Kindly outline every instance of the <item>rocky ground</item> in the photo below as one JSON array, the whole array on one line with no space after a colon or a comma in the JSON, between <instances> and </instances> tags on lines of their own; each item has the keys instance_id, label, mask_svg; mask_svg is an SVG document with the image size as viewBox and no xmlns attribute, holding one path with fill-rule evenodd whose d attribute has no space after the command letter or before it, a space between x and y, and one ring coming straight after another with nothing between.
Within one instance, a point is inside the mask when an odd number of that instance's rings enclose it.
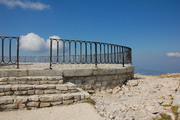
<instances>
[{"instance_id":1,"label":"rocky ground","mask_svg":"<svg viewBox=\"0 0 180 120\"><path fill-rule=\"evenodd\" d=\"M101 92L95 94L90 98L92 99L96 102L95 107L99 113L99 114L105 118L105 120L180 120L180 115L179 117L180 111L180 74L165 74L167 75L155 76L151 76L135 75L135 79L131 80L129 80L126 84L121 87L117 87L112 90Z\"/></svg>"}]
</instances>

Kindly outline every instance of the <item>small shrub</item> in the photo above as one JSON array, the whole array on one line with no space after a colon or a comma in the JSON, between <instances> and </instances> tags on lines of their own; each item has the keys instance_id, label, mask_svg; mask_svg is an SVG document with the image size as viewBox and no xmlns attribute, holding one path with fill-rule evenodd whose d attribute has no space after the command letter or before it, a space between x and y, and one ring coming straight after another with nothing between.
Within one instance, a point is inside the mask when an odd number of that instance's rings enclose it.
<instances>
[{"instance_id":1,"label":"small shrub","mask_svg":"<svg viewBox=\"0 0 180 120\"><path fill-rule=\"evenodd\" d=\"M96 102L92 99L87 99L85 102L90 104L94 106L95 106Z\"/></svg>"},{"instance_id":2,"label":"small shrub","mask_svg":"<svg viewBox=\"0 0 180 120\"><path fill-rule=\"evenodd\" d=\"M172 106L171 108L172 112L175 116L175 120L179 119L178 118L178 114L179 116L178 112L177 112L179 107L177 106Z\"/></svg>"},{"instance_id":3,"label":"small shrub","mask_svg":"<svg viewBox=\"0 0 180 120\"><path fill-rule=\"evenodd\" d=\"M172 120L171 116L164 113L160 113L161 118L155 118L152 120Z\"/></svg>"}]
</instances>

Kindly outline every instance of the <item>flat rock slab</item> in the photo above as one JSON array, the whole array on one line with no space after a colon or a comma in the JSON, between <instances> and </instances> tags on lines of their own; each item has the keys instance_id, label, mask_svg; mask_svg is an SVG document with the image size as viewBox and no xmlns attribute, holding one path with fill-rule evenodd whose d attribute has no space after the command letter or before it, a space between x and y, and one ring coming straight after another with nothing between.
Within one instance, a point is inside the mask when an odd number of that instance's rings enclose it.
<instances>
[{"instance_id":1,"label":"flat rock slab","mask_svg":"<svg viewBox=\"0 0 180 120\"><path fill-rule=\"evenodd\" d=\"M0 120L106 120L99 115L98 115L96 111L92 105L85 103L79 103L81 104L77 104L66 106L62 106L47 108L38 109L34 110L22 110L16 111L0 112Z\"/></svg>"}]
</instances>

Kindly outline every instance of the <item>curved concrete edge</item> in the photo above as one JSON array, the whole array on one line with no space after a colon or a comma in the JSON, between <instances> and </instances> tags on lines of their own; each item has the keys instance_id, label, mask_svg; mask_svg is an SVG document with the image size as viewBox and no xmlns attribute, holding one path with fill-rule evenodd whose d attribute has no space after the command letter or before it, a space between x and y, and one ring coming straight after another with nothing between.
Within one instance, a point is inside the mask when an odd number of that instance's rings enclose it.
<instances>
[{"instance_id":1,"label":"curved concrete edge","mask_svg":"<svg viewBox=\"0 0 180 120\"><path fill-rule=\"evenodd\" d=\"M130 73L134 73L134 66L126 66L128 67L112 68L93 68L71 69L51 69L53 70L47 69L0 69L0 77L16 77L33 76L55 76L72 77L82 76L101 75L110 75L119 74Z\"/></svg>"}]
</instances>

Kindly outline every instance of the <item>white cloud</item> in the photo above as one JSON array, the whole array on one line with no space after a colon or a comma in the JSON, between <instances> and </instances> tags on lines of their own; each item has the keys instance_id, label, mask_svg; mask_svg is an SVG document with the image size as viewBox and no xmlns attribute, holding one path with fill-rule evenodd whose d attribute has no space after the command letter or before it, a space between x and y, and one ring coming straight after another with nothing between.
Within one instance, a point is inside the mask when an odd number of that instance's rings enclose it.
<instances>
[{"instance_id":1,"label":"white cloud","mask_svg":"<svg viewBox=\"0 0 180 120\"><path fill-rule=\"evenodd\" d=\"M180 57L180 53L176 52L177 53L167 53L166 55L170 57Z\"/></svg>"},{"instance_id":2,"label":"white cloud","mask_svg":"<svg viewBox=\"0 0 180 120\"><path fill-rule=\"evenodd\" d=\"M44 49L45 45L45 43L44 39L37 35L33 33L27 33L29 34L20 37L20 49L32 51L42 51L40 50Z\"/></svg>"},{"instance_id":3,"label":"white cloud","mask_svg":"<svg viewBox=\"0 0 180 120\"><path fill-rule=\"evenodd\" d=\"M53 41L52 46L52 50L56 50L57 48L57 42L55 41ZM50 49L50 39L48 39L46 42L46 48ZM60 39L62 39L58 36L50 36L49 38ZM60 40L59 44L59 48L62 48L63 46L63 44Z\"/></svg>"},{"instance_id":4,"label":"white cloud","mask_svg":"<svg viewBox=\"0 0 180 120\"><path fill-rule=\"evenodd\" d=\"M50 6L39 2L33 2L25 0L26 1L20 0L0 0L0 4L3 4L11 8L13 8L17 6L22 8L25 9L42 10L45 9L50 8Z\"/></svg>"},{"instance_id":5,"label":"white cloud","mask_svg":"<svg viewBox=\"0 0 180 120\"><path fill-rule=\"evenodd\" d=\"M33 51L49 51L50 47L50 39L47 39L46 41L42 38L36 34L34 33L29 33L26 35L22 35L20 38L20 49L24 50ZM57 49L57 42L54 41L52 45L52 49L55 50ZM50 38L58 39L62 39L58 36L51 36ZM62 48L63 47L63 43L61 42L59 42L59 48Z\"/></svg>"}]
</instances>

